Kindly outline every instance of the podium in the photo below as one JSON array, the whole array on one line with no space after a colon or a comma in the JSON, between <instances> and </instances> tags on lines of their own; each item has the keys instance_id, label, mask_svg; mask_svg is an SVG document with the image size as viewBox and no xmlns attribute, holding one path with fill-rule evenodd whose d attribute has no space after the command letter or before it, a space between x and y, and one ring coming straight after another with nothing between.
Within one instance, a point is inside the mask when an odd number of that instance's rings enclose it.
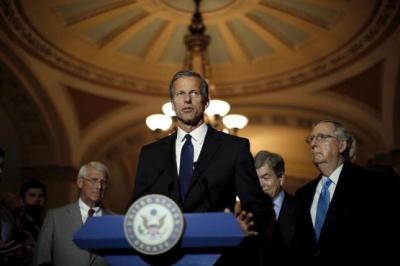
<instances>
[{"instance_id":1,"label":"podium","mask_svg":"<svg viewBox=\"0 0 400 266\"><path fill-rule=\"evenodd\" d=\"M227 213L220 212L216 213L198 213L184 214L185 225L182 238L174 249L164 254L156 256L142 255L134 250L126 239L124 233L124 216L120 215L96 217L90 218L74 235L73 240L78 247L87 250L92 250L104 257L110 265L125 265L123 266L160 264L169 265L213 265L218 259L223 251L227 249L239 246L244 237L244 233L232 213Z\"/></svg>"}]
</instances>

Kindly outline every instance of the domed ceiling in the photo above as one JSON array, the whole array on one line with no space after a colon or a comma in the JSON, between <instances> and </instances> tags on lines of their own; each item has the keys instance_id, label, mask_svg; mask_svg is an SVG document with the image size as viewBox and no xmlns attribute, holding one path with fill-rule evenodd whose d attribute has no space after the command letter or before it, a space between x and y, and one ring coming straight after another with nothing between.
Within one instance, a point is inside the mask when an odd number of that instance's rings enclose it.
<instances>
[{"instance_id":1,"label":"domed ceiling","mask_svg":"<svg viewBox=\"0 0 400 266\"><path fill-rule=\"evenodd\" d=\"M210 1L204 0L200 5L211 41L208 51L212 67L211 79L217 86L216 95L237 95L290 88L322 77L331 72L352 62L375 45L377 40L390 26L390 20L395 14L395 9L391 9L375 0L333 1L232 0ZM56 67L75 76L114 88L148 94L165 94L165 85L173 72L182 68L185 52L184 39L194 8L193 1L160 0L156 1L138 0L105 0L89 1L85 0L67 1L14 1L27 25L21 25L21 41L31 48L32 53Z\"/></svg>"}]
</instances>

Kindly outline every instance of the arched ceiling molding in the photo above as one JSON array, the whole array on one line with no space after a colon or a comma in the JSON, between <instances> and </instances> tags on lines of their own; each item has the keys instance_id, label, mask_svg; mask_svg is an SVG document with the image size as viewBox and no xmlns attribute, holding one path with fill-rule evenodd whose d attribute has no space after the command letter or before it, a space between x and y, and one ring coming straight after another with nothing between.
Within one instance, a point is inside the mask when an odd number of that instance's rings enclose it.
<instances>
[{"instance_id":1,"label":"arched ceiling molding","mask_svg":"<svg viewBox=\"0 0 400 266\"><path fill-rule=\"evenodd\" d=\"M316 175L315 169L311 163L307 149L304 140L311 130L312 124L320 120L329 119L340 121L356 136L359 146L359 162L364 163L375 154L375 152L384 146L384 142L379 135L358 120L347 116L320 110L309 108L294 108L292 106L264 104L248 105L238 105L234 104L233 108L235 112L244 113L249 117L250 123L245 129L240 131L239 135L249 138L252 143L253 153L260 149L268 149L272 146L266 146L259 143L264 137L269 138L272 133L277 142L281 142L281 147L291 147L293 151L289 153L287 160L291 175L295 180L291 183L299 181L301 183ZM143 120L139 119L130 121L129 126L122 127L124 123L120 122L121 126L111 126L115 130L106 132L102 130L97 131L98 135L87 138L93 140L85 146L85 150L82 156L81 163L92 160L99 160L104 161L110 164L120 164L124 162L126 167L125 171L129 180L133 184L130 178L134 173L140 149L144 144L153 142L155 138L146 127ZM297 143L290 143L290 141L297 139ZM298 152L299 150L304 152L300 153L292 154L294 152ZM293 148L301 145L302 149ZM273 147L278 147L279 143Z\"/></svg>"},{"instance_id":2,"label":"arched ceiling molding","mask_svg":"<svg viewBox=\"0 0 400 266\"><path fill-rule=\"evenodd\" d=\"M135 131L140 130L147 133L140 138L138 138L139 143L144 144L146 139L152 139L151 135L145 124L145 117L150 114L142 108L137 108L132 105L130 105L123 108L121 108L105 116L100 120L94 123L85 131L79 144L80 150L79 155L74 159L78 163L82 162L93 156L98 156L95 154L106 154L105 147L113 147L113 145L121 146L115 141L120 138L121 135L129 137L129 142L136 143L136 134L132 139L129 135L132 129ZM100 152L101 149L104 152Z\"/></svg>"},{"instance_id":3,"label":"arched ceiling molding","mask_svg":"<svg viewBox=\"0 0 400 266\"><path fill-rule=\"evenodd\" d=\"M81 91L67 85L67 89L72 101L76 113L76 117L79 123L80 129L81 132L86 130L91 124L117 109L122 108L129 103L126 102L118 101L103 97Z\"/></svg>"},{"instance_id":4,"label":"arched ceiling molding","mask_svg":"<svg viewBox=\"0 0 400 266\"><path fill-rule=\"evenodd\" d=\"M258 104L244 105L236 104L231 108L240 113L245 113L249 119L249 123L247 127L263 125L268 126L277 126L302 129L308 132L311 130L313 123L326 119L338 121L344 124L357 138L365 153L361 158L365 161L386 148L386 143L384 137L381 133L379 123L370 122L365 124L363 117L353 116L347 113L341 113L328 110L322 110L317 107L314 109L311 107L295 107L282 104ZM246 137L251 138L251 136L247 136Z\"/></svg>"},{"instance_id":5,"label":"arched ceiling molding","mask_svg":"<svg viewBox=\"0 0 400 266\"><path fill-rule=\"evenodd\" d=\"M127 156L132 156L132 154L138 154L142 145L149 143L155 140L147 128L142 120L132 121L132 123L128 126L123 127L125 128L120 128L112 132L108 132L100 136L91 142L86 146L80 159L81 163L92 160L102 159L115 162L118 161Z\"/></svg>"},{"instance_id":6,"label":"arched ceiling molding","mask_svg":"<svg viewBox=\"0 0 400 266\"><path fill-rule=\"evenodd\" d=\"M370 109L372 109L372 112L381 117L382 113L382 100L383 94L382 90L383 80L382 73L383 75L383 67L384 63L380 62L361 73L355 76L350 79L340 82L319 92L320 93L328 92L329 93L336 93L344 96L349 97L361 103L366 105Z\"/></svg>"},{"instance_id":7,"label":"arched ceiling molding","mask_svg":"<svg viewBox=\"0 0 400 266\"><path fill-rule=\"evenodd\" d=\"M2 85L2 89L1 98L3 99L2 104L8 112L14 122L23 145L23 160L26 165L49 163L68 164L71 152L69 148L69 142L64 132L63 126L58 116L55 108L52 102L43 90L41 85L26 65L22 61L19 56L12 51L3 41L0 41L0 55L2 63L2 79L7 82Z\"/></svg>"},{"instance_id":8,"label":"arched ceiling molding","mask_svg":"<svg viewBox=\"0 0 400 266\"><path fill-rule=\"evenodd\" d=\"M121 1L95 1L85 2L85 9L81 10L77 9L78 5L80 5L79 1L75 1L75 3L67 3L62 6L65 8L59 8L55 7L54 10L60 14L60 19L65 19L64 21L65 25L70 25L76 23L85 19L93 17L100 14L104 12L108 12L111 10L116 9L123 6L131 4L136 2L136 0L123 0Z\"/></svg>"},{"instance_id":9,"label":"arched ceiling molding","mask_svg":"<svg viewBox=\"0 0 400 266\"><path fill-rule=\"evenodd\" d=\"M372 16L366 23L365 27L345 45L329 55L308 65L274 76L262 76L262 82L259 78L238 80L233 83L226 80L220 80L218 94L221 96L240 95L259 92L280 90L303 84L329 74L353 62L366 54L382 42L393 29L399 25L399 18L400 2L393 0L378 1L377 7ZM134 74L125 75L89 64L72 56L51 44L36 31L21 7L22 2L1 0L2 8L1 17L14 41L34 56L67 73L89 81L118 89L134 91L146 94L160 95L167 80L157 80L140 78ZM164 77L169 76L175 69L170 68L163 73ZM218 69L214 72L217 77L223 77ZM231 79L237 75L230 75Z\"/></svg>"},{"instance_id":10,"label":"arched ceiling molding","mask_svg":"<svg viewBox=\"0 0 400 266\"><path fill-rule=\"evenodd\" d=\"M399 84L400 58L400 50L399 46L400 40L400 31L398 30L393 35L389 44L384 47L387 51L385 58L385 63L383 71L382 70L383 75L382 84L383 92L381 100L382 110L383 130L386 134L385 135L388 143L387 150L388 151L395 148L396 144L395 144L398 139L395 135L397 125L399 125L398 120L400 116L400 112L396 112L396 107L397 109L400 104L397 98L400 90Z\"/></svg>"}]
</instances>

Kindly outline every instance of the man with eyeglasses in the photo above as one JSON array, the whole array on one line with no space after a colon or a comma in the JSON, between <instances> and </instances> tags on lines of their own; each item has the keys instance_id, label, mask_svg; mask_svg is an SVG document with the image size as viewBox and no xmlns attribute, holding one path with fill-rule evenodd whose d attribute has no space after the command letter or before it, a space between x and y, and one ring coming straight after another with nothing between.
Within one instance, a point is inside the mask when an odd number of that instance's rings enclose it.
<instances>
[{"instance_id":1,"label":"man with eyeglasses","mask_svg":"<svg viewBox=\"0 0 400 266\"><path fill-rule=\"evenodd\" d=\"M306 142L310 147L312 161L321 173L318 177L299 189L296 194L296 220L293 247L297 261L314 265L327 265L343 263L368 264L378 261L382 266L385 260L390 261L399 249L389 245L399 239L398 219L396 213L399 209L399 189L398 182L393 179L385 178L381 175L351 163L350 155L352 136L343 125L335 121L324 120L314 125L310 136L306 138Z\"/></svg>"},{"instance_id":2,"label":"man with eyeglasses","mask_svg":"<svg viewBox=\"0 0 400 266\"><path fill-rule=\"evenodd\" d=\"M62 266L75 265L94 265L98 266L106 264L105 260L101 257L77 247L72 240L73 234L92 216L112 215L112 212L101 207L101 203L104 197L107 188L110 175L108 168L103 164L99 162L89 162L81 167L79 171L76 183L79 190L79 198L77 202L54 209L48 211L38 238L34 260L34 265L58 265Z\"/></svg>"}]
</instances>

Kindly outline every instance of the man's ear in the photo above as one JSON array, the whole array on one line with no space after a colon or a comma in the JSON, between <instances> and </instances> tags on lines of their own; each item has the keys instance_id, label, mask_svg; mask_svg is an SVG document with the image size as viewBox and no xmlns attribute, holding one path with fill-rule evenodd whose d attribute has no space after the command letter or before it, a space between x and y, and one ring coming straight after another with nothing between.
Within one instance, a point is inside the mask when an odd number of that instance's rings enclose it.
<instances>
[{"instance_id":1,"label":"man's ear","mask_svg":"<svg viewBox=\"0 0 400 266\"><path fill-rule=\"evenodd\" d=\"M340 140L339 143L339 150L341 154L347 149L347 141L343 140Z\"/></svg>"},{"instance_id":2,"label":"man's ear","mask_svg":"<svg viewBox=\"0 0 400 266\"><path fill-rule=\"evenodd\" d=\"M282 176L280 178L279 183L281 187L282 187L285 181L285 176L283 173Z\"/></svg>"},{"instance_id":3,"label":"man's ear","mask_svg":"<svg viewBox=\"0 0 400 266\"><path fill-rule=\"evenodd\" d=\"M79 189L82 189L83 185L83 179L78 177L76 181L76 183Z\"/></svg>"}]
</instances>

